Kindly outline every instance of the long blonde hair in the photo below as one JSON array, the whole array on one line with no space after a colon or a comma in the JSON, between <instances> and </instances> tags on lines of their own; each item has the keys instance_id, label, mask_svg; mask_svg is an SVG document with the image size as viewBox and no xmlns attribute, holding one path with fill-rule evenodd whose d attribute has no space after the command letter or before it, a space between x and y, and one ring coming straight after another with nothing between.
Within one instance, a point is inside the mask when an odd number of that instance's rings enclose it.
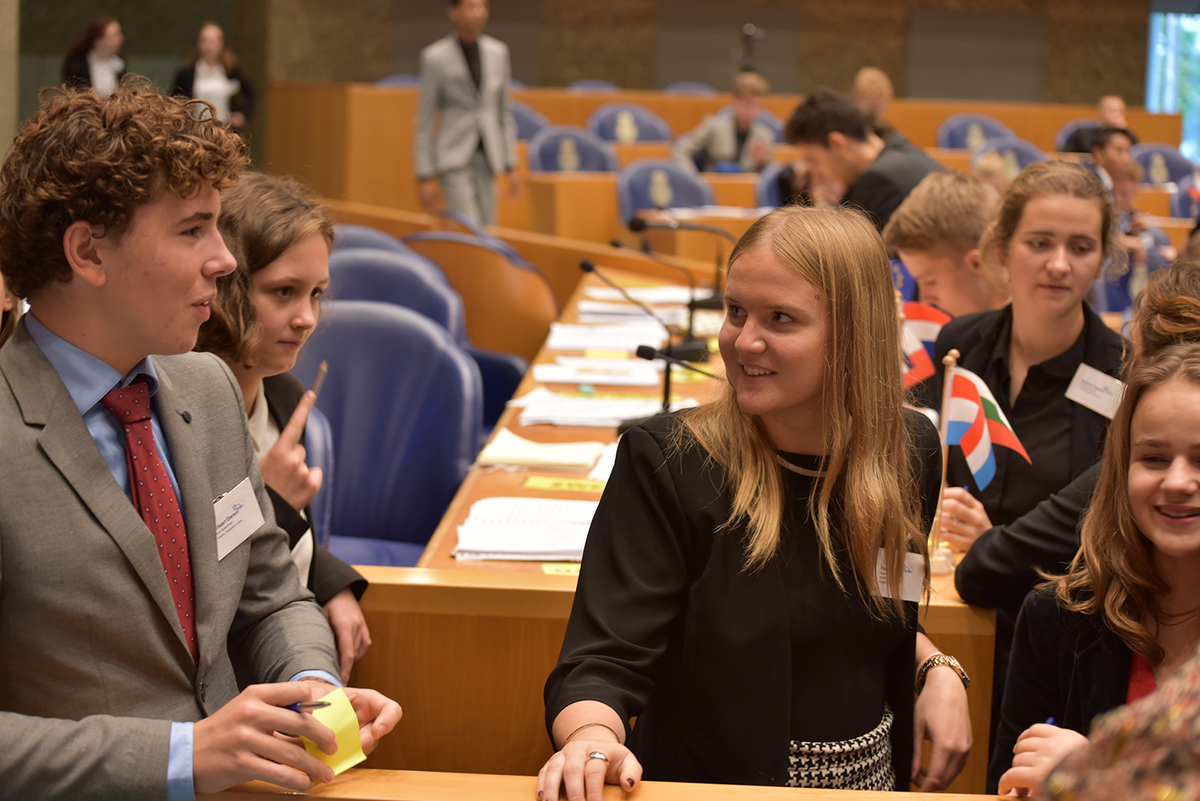
<instances>
[{"instance_id":1,"label":"long blonde hair","mask_svg":"<svg viewBox=\"0 0 1200 801\"><path fill-rule=\"evenodd\" d=\"M1164 654L1148 621L1166 622L1159 602L1170 590L1155 564L1152 545L1137 527L1129 497L1128 481L1131 458L1131 423L1138 404L1147 391L1178 378L1200 386L1200 341L1171 344L1159 352L1139 359L1132 368L1121 402L1108 430L1102 466L1093 500L1082 522L1081 545L1066 574L1053 580L1058 601L1064 608L1078 613L1101 615L1105 623L1130 649L1145 656L1153 664L1161 661Z\"/></svg>"},{"instance_id":2,"label":"long blonde hair","mask_svg":"<svg viewBox=\"0 0 1200 801\"><path fill-rule=\"evenodd\" d=\"M917 501L920 494L909 463L909 433L903 409L899 332L890 266L878 233L862 214L846 210L785 207L761 217L743 236L730 255L730 269L750 250L766 249L822 292L829 302L829 340L822 397L829 429L827 455L822 457L823 480L807 501L824 557L838 585L846 591L845 567L837 558L829 509L836 504L842 519L839 526L859 593L882 615L889 609L874 580L877 552L884 548L894 611L902 611L899 589L906 555L912 550L926 552ZM731 506L726 531L744 521L747 527L746 568L755 571L770 561L779 546L785 499L782 471L775 460L775 450L757 418L740 410L734 388L728 385L718 400L683 413L679 447L687 447L686 433L724 469Z\"/></svg>"}]
</instances>

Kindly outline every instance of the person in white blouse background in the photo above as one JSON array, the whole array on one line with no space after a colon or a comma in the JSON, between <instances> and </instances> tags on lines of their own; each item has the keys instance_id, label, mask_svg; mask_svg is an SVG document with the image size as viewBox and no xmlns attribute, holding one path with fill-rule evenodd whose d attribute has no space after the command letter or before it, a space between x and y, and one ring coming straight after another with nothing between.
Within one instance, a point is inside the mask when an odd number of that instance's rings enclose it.
<instances>
[{"instance_id":1,"label":"person in white blouse background","mask_svg":"<svg viewBox=\"0 0 1200 801\"><path fill-rule=\"evenodd\" d=\"M235 54L227 47L224 32L216 23L206 23L199 30L193 52L187 64L175 76L172 94L203 100L212 104L217 111L219 119L237 130L244 129L253 111L255 93L239 68Z\"/></svg>"},{"instance_id":2,"label":"person in white blouse background","mask_svg":"<svg viewBox=\"0 0 1200 801\"><path fill-rule=\"evenodd\" d=\"M125 63L119 55L124 39L120 23L112 17L102 15L92 20L83 34L71 47L64 58L63 69L63 84L93 88L103 97L111 95L125 73Z\"/></svg>"}]
</instances>

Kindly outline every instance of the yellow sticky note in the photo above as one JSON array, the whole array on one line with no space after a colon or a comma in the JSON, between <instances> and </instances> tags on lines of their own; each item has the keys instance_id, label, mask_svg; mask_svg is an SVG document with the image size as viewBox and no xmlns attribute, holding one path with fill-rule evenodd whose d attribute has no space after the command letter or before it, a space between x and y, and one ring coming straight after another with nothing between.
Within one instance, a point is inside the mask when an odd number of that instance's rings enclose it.
<instances>
[{"instance_id":1,"label":"yellow sticky note","mask_svg":"<svg viewBox=\"0 0 1200 801\"><path fill-rule=\"evenodd\" d=\"M544 575L557 575L578 576L580 568L579 563L543 563L541 566Z\"/></svg>"},{"instance_id":2,"label":"yellow sticky note","mask_svg":"<svg viewBox=\"0 0 1200 801\"><path fill-rule=\"evenodd\" d=\"M356 714L348 697L343 689L339 688L320 699L330 702L330 706L314 710L312 714L322 723L334 731L338 748L335 754L327 754L314 743L306 738L301 737L307 751L330 766L336 775L341 773L366 759L361 746L359 723Z\"/></svg>"},{"instance_id":3,"label":"yellow sticky note","mask_svg":"<svg viewBox=\"0 0 1200 801\"><path fill-rule=\"evenodd\" d=\"M630 360L630 354L625 351L618 351L602 349L588 349L584 351L585 358L621 360Z\"/></svg>"},{"instance_id":4,"label":"yellow sticky note","mask_svg":"<svg viewBox=\"0 0 1200 801\"><path fill-rule=\"evenodd\" d=\"M606 482L597 480L578 478L564 478L545 476L531 476L524 482L524 487L530 489L587 492L594 492L599 493L604 490Z\"/></svg>"}]
</instances>

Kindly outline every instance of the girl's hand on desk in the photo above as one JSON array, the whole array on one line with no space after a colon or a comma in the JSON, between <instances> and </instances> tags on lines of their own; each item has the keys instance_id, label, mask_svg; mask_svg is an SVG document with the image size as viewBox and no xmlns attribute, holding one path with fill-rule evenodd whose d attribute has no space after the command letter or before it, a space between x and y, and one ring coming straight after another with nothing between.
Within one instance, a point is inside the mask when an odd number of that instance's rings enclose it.
<instances>
[{"instance_id":1,"label":"girl's hand on desk","mask_svg":"<svg viewBox=\"0 0 1200 801\"><path fill-rule=\"evenodd\" d=\"M569 801L602 801L603 784L617 784L626 792L632 791L640 780L643 768L630 750L614 740L590 740L580 739L569 742L549 759L539 772L536 793L537 801L558 801L561 787ZM607 761L589 756L594 753L602 753L607 757Z\"/></svg>"},{"instance_id":2,"label":"girl's hand on desk","mask_svg":"<svg viewBox=\"0 0 1200 801\"><path fill-rule=\"evenodd\" d=\"M961 772L966 763L973 740L966 691L957 673L949 668L936 667L928 672L925 684L916 702L915 715L914 757L911 778L920 791L935 791L943 789ZM930 753L927 771L921 766L921 759L924 740L930 741Z\"/></svg>"},{"instance_id":3,"label":"girl's hand on desk","mask_svg":"<svg viewBox=\"0 0 1200 801\"><path fill-rule=\"evenodd\" d=\"M1000 777L998 790L1001 795L1028 796L1040 790L1050 772L1069 754L1087 744L1087 738L1078 732L1048 724L1035 724L1024 731L1019 737L1014 747L1013 766Z\"/></svg>"},{"instance_id":4,"label":"girl's hand on desk","mask_svg":"<svg viewBox=\"0 0 1200 801\"><path fill-rule=\"evenodd\" d=\"M961 487L949 487L944 491L941 518L941 535L954 549L965 552L982 533L993 527L981 502Z\"/></svg>"}]
</instances>

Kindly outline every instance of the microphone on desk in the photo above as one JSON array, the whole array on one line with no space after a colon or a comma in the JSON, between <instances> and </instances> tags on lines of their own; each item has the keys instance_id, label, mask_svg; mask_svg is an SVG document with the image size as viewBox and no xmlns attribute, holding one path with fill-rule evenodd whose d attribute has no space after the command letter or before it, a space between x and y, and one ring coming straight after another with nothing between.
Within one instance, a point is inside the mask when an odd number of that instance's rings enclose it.
<instances>
[{"instance_id":1,"label":"microphone on desk","mask_svg":"<svg viewBox=\"0 0 1200 801\"><path fill-rule=\"evenodd\" d=\"M710 298L696 299L696 283L694 273L685 267L669 260L649 249L649 245L645 244L638 252L659 264L675 269L683 274L688 283L690 299L687 304L688 312L688 323L685 341L690 343L697 341L694 335L694 325L695 309L700 308L709 308ZM614 239L610 241L610 246L616 249L630 249L618 240ZM706 361L708 357L707 347L703 354L693 360L697 361Z\"/></svg>"},{"instance_id":2,"label":"microphone on desk","mask_svg":"<svg viewBox=\"0 0 1200 801\"><path fill-rule=\"evenodd\" d=\"M691 230L712 234L726 239L735 244L737 240L732 233L716 226L677 220L672 218L660 221L650 220L635 216L628 221L628 230L641 235L648 229ZM722 279L724 268L724 255L722 249L718 243L713 279L713 293L709 298L691 301L696 308L723 310L724 306L722 289Z\"/></svg>"},{"instance_id":3,"label":"microphone on desk","mask_svg":"<svg viewBox=\"0 0 1200 801\"><path fill-rule=\"evenodd\" d=\"M652 361L660 359L671 364L700 374L710 378L721 378L714 373L698 368L687 362L650 346L643 345L637 347L636 354L639 358Z\"/></svg>"},{"instance_id":4,"label":"microphone on desk","mask_svg":"<svg viewBox=\"0 0 1200 801\"><path fill-rule=\"evenodd\" d=\"M593 274L600 278L603 282L614 289L628 301L644 311L671 333L667 322L648 305L634 298L630 293L599 270L591 260L583 259L580 263L580 268L583 272ZM703 341L689 338L689 341L673 345L668 345L667 352L672 353L681 358L688 358L700 361L706 360L708 355L707 347Z\"/></svg>"}]
</instances>

